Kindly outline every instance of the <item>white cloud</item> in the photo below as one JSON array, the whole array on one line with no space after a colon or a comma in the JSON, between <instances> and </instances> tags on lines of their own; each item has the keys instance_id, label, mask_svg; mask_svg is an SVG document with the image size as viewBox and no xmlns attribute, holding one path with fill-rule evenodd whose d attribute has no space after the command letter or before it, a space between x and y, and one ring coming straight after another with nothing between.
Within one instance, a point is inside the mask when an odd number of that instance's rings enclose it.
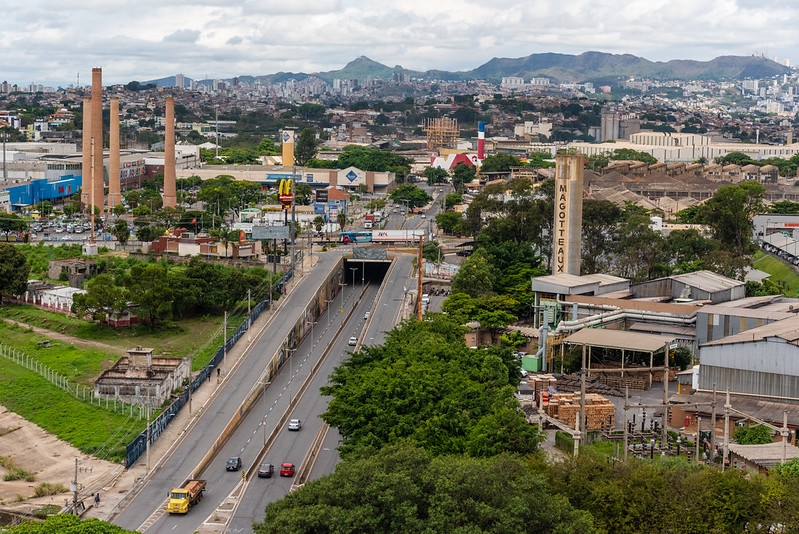
<instances>
[{"instance_id":1,"label":"white cloud","mask_svg":"<svg viewBox=\"0 0 799 534\"><path fill-rule=\"evenodd\" d=\"M572 0L563 3L546 0L424 0L122 0L62 0L55 11L51 0L29 0L5 11L0 35L0 78L19 84L67 85L74 82L78 73L88 83L92 66L103 66L106 84L165 77L180 72L195 78L266 74L279 71L307 72L338 69L361 54L389 66L400 65L413 70L470 70L495 57L519 57L546 52L577 54L590 50L638 55L657 62L672 59L708 60L718 56L759 53L788 60L798 47L794 29L799 21L799 5L783 0L652 0L631 2L619 0Z\"/></svg>"}]
</instances>

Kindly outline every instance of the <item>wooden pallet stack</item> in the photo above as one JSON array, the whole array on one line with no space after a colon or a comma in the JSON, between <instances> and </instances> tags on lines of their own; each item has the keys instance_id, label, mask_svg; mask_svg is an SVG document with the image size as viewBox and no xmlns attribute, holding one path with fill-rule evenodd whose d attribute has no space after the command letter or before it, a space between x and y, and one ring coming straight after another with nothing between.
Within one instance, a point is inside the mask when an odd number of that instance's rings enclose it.
<instances>
[{"instance_id":1,"label":"wooden pallet stack","mask_svg":"<svg viewBox=\"0 0 799 534\"><path fill-rule=\"evenodd\" d=\"M538 399L541 391L547 391L549 387L557 387L557 379L551 374L528 374L527 379L528 386L535 391L535 399Z\"/></svg>"},{"instance_id":2,"label":"wooden pallet stack","mask_svg":"<svg viewBox=\"0 0 799 534\"><path fill-rule=\"evenodd\" d=\"M606 398L597 394L586 393L586 425L589 430L597 430L603 427L615 426L615 406ZM580 393L558 393L550 396L549 402L544 405L544 409L548 416L558 419L570 426L574 426L580 407Z\"/></svg>"}]
</instances>

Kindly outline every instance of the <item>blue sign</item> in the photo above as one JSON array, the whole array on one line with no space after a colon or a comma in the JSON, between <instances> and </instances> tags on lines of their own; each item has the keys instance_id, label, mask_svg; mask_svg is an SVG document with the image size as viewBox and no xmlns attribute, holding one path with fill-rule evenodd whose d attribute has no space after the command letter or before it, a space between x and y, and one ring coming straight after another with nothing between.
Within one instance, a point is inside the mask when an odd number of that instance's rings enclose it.
<instances>
[{"instance_id":1,"label":"blue sign","mask_svg":"<svg viewBox=\"0 0 799 534\"><path fill-rule=\"evenodd\" d=\"M357 178L358 177L356 173L352 170L346 174L345 177L346 178L351 182L354 182Z\"/></svg>"}]
</instances>

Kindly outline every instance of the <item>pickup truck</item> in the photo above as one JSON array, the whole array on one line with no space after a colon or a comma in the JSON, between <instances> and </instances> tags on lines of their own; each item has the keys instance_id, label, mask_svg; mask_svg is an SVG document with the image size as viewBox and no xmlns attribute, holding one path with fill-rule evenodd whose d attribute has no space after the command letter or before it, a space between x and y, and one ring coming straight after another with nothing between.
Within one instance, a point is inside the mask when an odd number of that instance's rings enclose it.
<instances>
[{"instance_id":1,"label":"pickup truck","mask_svg":"<svg viewBox=\"0 0 799 534\"><path fill-rule=\"evenodd\" d=\"M168 513L173 514L186 514L192 506L201 501L204 489L206 488L207 480L202 480L190 479L183 483L181 487L172 489L169 495L169 500L167 508Z\"/></svg>"}]
</instances>

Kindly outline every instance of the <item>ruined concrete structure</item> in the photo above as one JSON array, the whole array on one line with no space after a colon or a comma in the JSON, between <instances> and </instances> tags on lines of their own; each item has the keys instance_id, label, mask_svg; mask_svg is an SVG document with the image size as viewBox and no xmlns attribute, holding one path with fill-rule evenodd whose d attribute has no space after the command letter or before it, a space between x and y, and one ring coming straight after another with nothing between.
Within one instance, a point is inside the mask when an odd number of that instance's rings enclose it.
<instances>
[{"instance_id":1,"label":"ruined concrete structure","mask_svg":"<svg viewBox=\"0 0 799 534\"><path fill-rule=\"evenodd\" d=\"M153 348L136 347L127 351L128 355L120 358L112 368L102 373L95 382L94 391L95 395L132 404L148 403L153 406L161 405L177 389L190 378L190 359L153 357Z\"/></svg>"}]
</instances>

